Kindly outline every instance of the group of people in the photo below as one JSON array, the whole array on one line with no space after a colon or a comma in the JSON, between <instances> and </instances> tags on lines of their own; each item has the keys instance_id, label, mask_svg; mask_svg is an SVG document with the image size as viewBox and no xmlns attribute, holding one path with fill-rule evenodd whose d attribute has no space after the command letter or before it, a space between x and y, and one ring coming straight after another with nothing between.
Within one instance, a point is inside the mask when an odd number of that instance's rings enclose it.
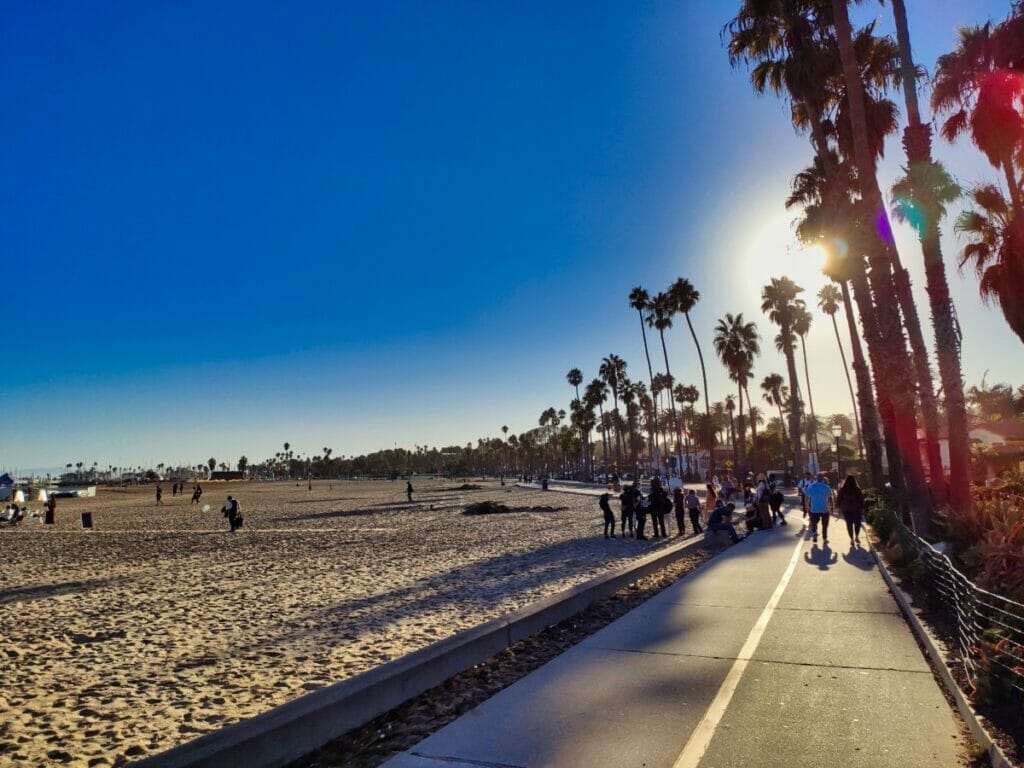
<instances>
[{"instance_id":1,"label":"group of people","mask_svg":"<svg viewBox=\"0 0 1024 768\"><path fill-rule=\"evenodd\" d=\"M804 516L809 518L809 525L814 544L818 541L818 529L820 525L824 545L828 545L828 527L831 514L837 509L843 517L852 546L859 547L865 509L865 497L854 476L849 474L835 495L823 472L814 477L808 471L798 484Z\"/></svg>"},{"instance_id":2,"label":"group of people","mask_svg":"<svg viewBox=\"0 0 1024 768\"><path fill-rule=\"evenodd\" d=\"M784 508L784 496L775 475L758 474L742 483L739 490L730 475L722 485L712 481L706 484L706 502L703 508L695 490L676 487L670 497L659 477L652 478L650 493L645 497L635 481L619 493L620 513L618 522L611 506L612 494L607 492L600 496L599 505L604 515L604 538L616 538L616 522L621 536L639 539L649 539L645 531L648 518L651 523L651 536L655 538L668 536L668 515L675 510L676 536L685 536L685 521L688 516L693 535L703 532L702 522L709 531L725 531L734 544L744 538L736 531L736 523L742 522L748 535L756 531L787 524ZM827 546L829 517L836 508L844 518L852 545L859 546L864 514L864 495L853 475L848 475L837 495L826 481L824 472L814 476L807 472L798 486L802 509L814 543L818 542L818 527ZM734 521L738 504L733 499L742 491L743 519Z\"/></svg>"},{"instance_id":3,"label":"group of people","mask_svg":"<svg viewBox=\"0 0 1024 768\"><path fill-rule=\"evenodd\" d=\"M200 485L197 482L193 489L190 505L199 503L203 492ZM176 482L172 484L172 496L185 495L185 482ZM161 485L157 484L155 492L156 502L157 505L163 505L162 496L163 498L163 490Z\"/></svg>"},{"instance_id":4,"label":"group of people","mask_svg":"<svg viewBox=\"0 0 1024 768\"><path fill-rule=\"evenodd\" d=\"M15 502L6 505L0 513L0 523L5 523L9 525L14 525L22 522L28 515L28 510L27 506L20 506ZM50 495L44 504L44 513L43 522L47 524L53 524L56 522L55 515L57 502L55 497ZM34 518L39 517L38 513L32 513Z\"/></svg>"},{"instance_id":5,"label":"group of people","mask_svg":"<svg viewBox=\"0 0 1024 768\"><path fill-rule=\"evenodd\" d=\"M695 491L691 490L687 493L680 487L675 488L670 496L660 478L651 479L651 490L645 497L636 481L624 489L618 496L620 507L619 525L621 538L629 537L644 540L649 538L646 534L646 525L649 518L651 525L651 538L668 537L670 527L669 514L674 511L676 524L676 537L685 536L685 523L688 516L693 534L701 533L703 517L701 503ZM611 505L612 493L603 493L598 500L604 516L604 538L615 538L616 517Z\"/></svg>"}]
</instances>

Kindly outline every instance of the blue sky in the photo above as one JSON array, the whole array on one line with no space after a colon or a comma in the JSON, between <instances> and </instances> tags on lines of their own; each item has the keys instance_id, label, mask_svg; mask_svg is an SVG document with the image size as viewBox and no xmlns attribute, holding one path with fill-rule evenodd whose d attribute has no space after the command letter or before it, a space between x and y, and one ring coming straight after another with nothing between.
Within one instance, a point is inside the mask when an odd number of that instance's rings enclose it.
<instances>
[{"instance_id":1,"label":"blue sky","mask_svg":"<svg viewBox=\"0 0 1024 768\"><path fill-rule=\"evenodd\" d=\"M775 332L758 312L758 289L773 275L789 273L814 290L822 281L793 248L782 203L791 175L811 159L807 140L791 132L784 103L752 95L744 69L730 69L718 34L737 6L734 2L578 3L225 3L9 3L0 26L0 211L0 246L9 286L5 330L14 352L0 382L3 434L0 465L25 469L77 461L128 464L265 458L287 440L301 453L330 445L339 456L391 446L443 445L530 428L547 405L566 407L571 394L563 375L573 365L592 378L602 356L617 352L639 376L644 367L636 317L625 300L634 284L657 290L684 275L704 294L693 319L705 341L724 312L745 312L770 340ZM979 305L974 277L950 276L964 329L966 378L1024 382L1019 344L996 310ZM953 43L956 24L1003 18L1009 2L908 1L916 58L928 68ZM850 411L830 326L818 321L809 337L818 412ZM936 144L938 154L965 184L995 177L972 146ZM699 383L691 344L680 330L668 336L674 375ZM923 286L916 242L902 231L903 256ZM712 399L731 393L725 374L711 361ZM888 7L866 4L858 13L889 29ZM898 174L899 144L891 140L882 181ZM766 351L755 373L784 369L774 350Z\"/></svg>"}]
</instances>

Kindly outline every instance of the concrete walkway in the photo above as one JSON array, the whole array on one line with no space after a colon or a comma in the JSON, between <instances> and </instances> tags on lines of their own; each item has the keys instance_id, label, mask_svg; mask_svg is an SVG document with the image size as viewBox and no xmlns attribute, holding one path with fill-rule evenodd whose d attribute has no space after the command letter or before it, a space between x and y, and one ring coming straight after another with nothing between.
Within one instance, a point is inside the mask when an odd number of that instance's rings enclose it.
<instances>
[{"instance_id":1,"label":"concrete walkway","mask_svg":"<svg viewBox=\"0 0 1024 768\"><path fill-rule=\"evenodd\" d=\"M842 522L832 519L830 548L807 540L797 511L789 514L791 524L751 536L623 617L390 762L387 768L552 767L720 768L786 766L943 768L961 765L961 740L954 716L867 550L852 550Z\"/></svg>"}]
</instances>

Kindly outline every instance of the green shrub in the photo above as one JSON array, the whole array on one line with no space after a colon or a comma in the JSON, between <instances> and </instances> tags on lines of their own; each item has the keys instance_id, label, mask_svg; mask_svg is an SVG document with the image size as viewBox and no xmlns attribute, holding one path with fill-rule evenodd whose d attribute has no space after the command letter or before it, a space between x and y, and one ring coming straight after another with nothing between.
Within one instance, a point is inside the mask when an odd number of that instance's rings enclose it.
<instances>
[{"instance_id":1,"label":"green shrub","mask_svg":"<svg viewBox=\"0 0 1024 768\"><path fill-rule=\"evenodd\" d=\"M865 510L867 522L871 525L880 541L885 542L889 541L896 529L896 516L894 499L891 491L883 489L865 491Z\"/></svg>"}]
</instances>

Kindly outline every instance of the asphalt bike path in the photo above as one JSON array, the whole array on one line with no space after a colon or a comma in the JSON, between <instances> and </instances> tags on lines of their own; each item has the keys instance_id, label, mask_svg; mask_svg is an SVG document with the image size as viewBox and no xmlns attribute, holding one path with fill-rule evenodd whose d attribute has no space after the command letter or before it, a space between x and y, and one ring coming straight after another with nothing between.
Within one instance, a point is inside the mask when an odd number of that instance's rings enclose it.
<instances>
[{"instance_id":1,"label":"asphalt bike path","mask_svg":"<svg viewBox=\"0 0 1024 768\"><path fill-rule=\"evenodd\" d=\"M631 766L639 768L838 767L952 768L961 765L961 740L957 722L868 550L852 547L841 519L831 518L830 544L812 542L796 510L788 513L789 524L753 534L616 621L389 762L387 768L525 768Z\"/></svg>"}]
</instances>

